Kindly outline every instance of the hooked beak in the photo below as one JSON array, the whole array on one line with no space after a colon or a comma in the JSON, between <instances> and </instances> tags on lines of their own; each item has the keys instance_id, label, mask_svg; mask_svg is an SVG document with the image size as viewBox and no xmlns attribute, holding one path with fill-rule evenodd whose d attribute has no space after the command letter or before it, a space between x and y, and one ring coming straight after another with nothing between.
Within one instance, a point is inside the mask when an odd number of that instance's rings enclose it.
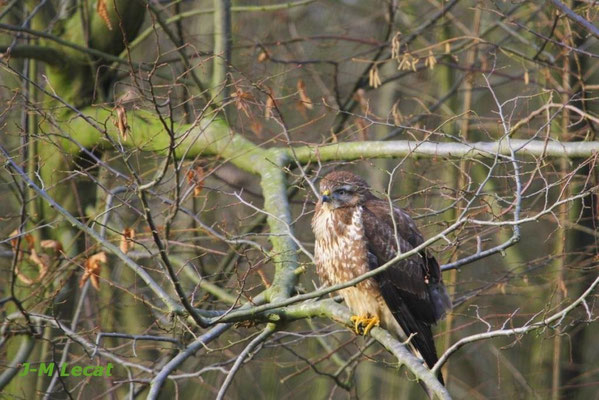
<instances>
[{"instance_id":1,"label":"hooked beak","mask_svg":"<svg viewBox=\"0 0 599 400\"><path fill-rule=\"evenodd\" d=\"M327 203L331 201L330 192L329 190L325 190L322 194L322 201L323 203Z\"/></svg>"}]
</instances>

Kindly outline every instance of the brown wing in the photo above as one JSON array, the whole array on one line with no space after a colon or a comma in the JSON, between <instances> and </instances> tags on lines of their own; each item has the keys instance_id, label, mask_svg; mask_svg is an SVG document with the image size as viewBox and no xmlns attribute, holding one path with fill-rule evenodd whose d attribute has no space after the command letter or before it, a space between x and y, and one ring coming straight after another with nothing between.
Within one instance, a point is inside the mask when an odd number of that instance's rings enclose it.
<instances>
[{"instance_id":1,"label":"brown wing","mask_svg":"<svg viewBox=\"0 0 599 400\"><path fill-rule=\"evenodd\" d=\"M430 325L436 321L450 305L449 299L440 280L440 271L435 272L438 279L434 284L432 280L431 268L440 269L434 258L417 254L396 263L386 270L375 276L384 300L399 324L407 335L416 334L412 339L412 343L421 354L428 366L431 367L438 361ZM422 242L422 237L409 217L405 214L397 216L396 221L398 232L398 240L395 239L393 224L389 224L385 218L379 218L370 208L380 212L384 208L383 201L378 200L379 204L369 200L365 205L363 215L363 224L366 237L368 241L369 257L369 265L371 269L381 266L396 256L398 241L402 253L414 248L410 241L414 243Z\"/></svg>"},{"instance_id":2,"label":"brown wing","mask_svg":"<svg viewBox=\"0 0 599 400\"><path fill-rule=\"evenodd\" d=\"M435 258L425 249L419 253L417 265L411 273L411 275L420 282L417 284L418 289L428 292L426 297L432 307L431 311L433 317L431 320L430 315L422 315L422 319L428 322L433 323L442 318L447 310L451 309L451 302L443 285L440 267ZM368 200L365 204L365 208L369 210L376 218L390 228L391 237L388 239L392 241L393 250L385 255L384 261L380 265L394 257L397 244L394 238L395 234L393 221L394 218L397 229L398 237L408 243L402 244L402 240L400 240L401 252L407 251L423 243L424 239L413 220L402 209L395 207L393 208L393 220L389 210L389 203L384 200L377 199Z\"/></svg>"}]
</instances>

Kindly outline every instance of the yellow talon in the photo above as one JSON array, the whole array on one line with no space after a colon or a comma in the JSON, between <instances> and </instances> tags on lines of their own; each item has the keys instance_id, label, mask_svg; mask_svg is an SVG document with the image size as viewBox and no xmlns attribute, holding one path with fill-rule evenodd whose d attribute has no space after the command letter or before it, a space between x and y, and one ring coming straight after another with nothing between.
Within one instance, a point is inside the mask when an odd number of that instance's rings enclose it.
<instances>
[{"instance_id":1,"label":"yellow talon","mask_svg":"<svg viewBox=\"0 0 599 400\"><path fill-rule=\"evenodd\" d=\"M375 316L370 317L370 315L363 316L359 316L355 315L356 316L352 316L350 320L354 323L354 332L358 335L363 334L365 337L374 326L379 326L380 322L379 317Z\"/></svg>"}]
</instances>

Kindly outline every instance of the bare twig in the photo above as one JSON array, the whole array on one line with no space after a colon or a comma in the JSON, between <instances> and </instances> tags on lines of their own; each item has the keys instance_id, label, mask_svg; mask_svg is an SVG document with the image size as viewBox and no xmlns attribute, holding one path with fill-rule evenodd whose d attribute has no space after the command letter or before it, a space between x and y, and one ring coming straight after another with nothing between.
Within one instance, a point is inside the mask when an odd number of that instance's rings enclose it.
<instances>
[{"instance_id":1,"label":"bare twig","mask_svg":"<svg viewBox=\"0 0 599 400\"><path fill-rule=\"evenodd\" d=\"M439 370L443 364L447 361L450 356L462 347L467 344L485 339L497 337L518 335L542 328L549 327L553 322L560 321L573 310L581 304L584 304L585 300L595 289L599 284L599 276L591 284L576 300L562 310L538 322L531 322L521 327L509 329L499 329L469 336L459 340L446 350L432 369L433 373Z\"/></svg>"},{"instance_id":2,"label":"bare twig","mask_svg":"<svg viewBox=\"0 0 599 400\"><path fill-rule=\"evenodd\" d=\"M256 336L244 349L239 355L236 360L233 366L229 372L218 393L216 399L218 400L222 400L234 377L238 370L240 369L242 364L249 355L254 349L265 341L276 329L276 325L272 323L269 323L260 335Z\"/></svg>"}]
</instances>

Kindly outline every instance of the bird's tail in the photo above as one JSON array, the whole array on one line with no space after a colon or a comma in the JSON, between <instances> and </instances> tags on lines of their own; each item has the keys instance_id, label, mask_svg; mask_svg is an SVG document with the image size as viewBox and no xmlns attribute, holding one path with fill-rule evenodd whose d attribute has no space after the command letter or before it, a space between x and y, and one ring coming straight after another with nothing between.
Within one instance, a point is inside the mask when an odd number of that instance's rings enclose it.
<instances>
[{"instance_id":1,"label":"bird's tail","mask_svg":"<svg viewBox=\"0 0 599 400\"><path fill-rule=\"evenodd\" d=\"M419 357L424 360L429 369L432 369L438 360L438 357L432 333L431 326L420 322L421 328L411 342L413 344L415 352ZM437 377L441 384L445 385L442 373L439 370Z\"/></svg>"}]
</instances>

